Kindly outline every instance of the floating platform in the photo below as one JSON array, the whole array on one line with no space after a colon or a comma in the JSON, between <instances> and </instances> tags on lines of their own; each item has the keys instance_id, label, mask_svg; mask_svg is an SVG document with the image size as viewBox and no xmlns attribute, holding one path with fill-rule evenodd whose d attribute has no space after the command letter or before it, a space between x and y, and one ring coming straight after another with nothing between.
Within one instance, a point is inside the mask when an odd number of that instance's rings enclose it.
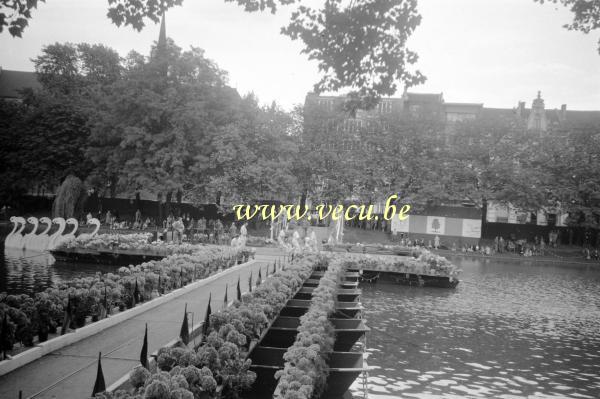
<instances>
[{"instance_id":1,"label":"floating platform","mask_svg":"<svg viewBox=\"0 0 600 399\"><path fill-rule=\"evenodd\" d=\"M332 352L327 354L328 373L326 390L321 397L332 399L350 398L349 388L358 376L367 369L362 352L350 352L361 338L370 330L361 316L362 306L360 302L361 291L358 287L360 275L357 271L345 272L337 291L337 299L334 312L328 318L335 328L335 340ZM279 315L262 335L257 346L250 349L248 358L252 361L250 369L256 373L257 378L249 395L243 395L247 399L271 397L277 388L276 372L284 369L284 354L296 341L301 316L307 312L311 305L313 293L325 273L324 271L313 271L312 275L304 283L281 311Z\"/></svg>"},{"instance_id":2,"label":"floating platform","mask_svg":"<svg viewBox=\"0 0 600 399\"><path fill-rule=\"evenodd\" d=\"M354 272L346 272L343 277L342 282L343 283L350 282L354 282L358 281L360 277L360 273L358 272L352 271ZM316 271L311 274L311 275L309 279L313 279L316 280L320 279L324 276L325 272L321 271Z\"/></svg>"},{"instance_id":3,"label":"floating platform","mask_svg":"<svg viewBox=\"0 0 600 399\"><path fill-rule=\"evenodd\" d=\"M451 288L455 288L459 283L459 279L443 276L428 275L407 273L400 273L383 271L363 270L361 278L361 283L378 283L397 284L409 286L424 287Z\"/></svg>"},{"instance_id":4,"label":"floating platform","mask_svg":"<svg viewBox=\"0 0 600 399\"><path fill-rule=\"evenodd\" d=\"M358 254L385 255L389 255L410 256L412 252L411 248L398 246L396 247L390 247L386 248L375 245L364 245L342 244L336 245L324 245L323 248L326 251L330 252L353 253Z\"/></svg>"},{"instance_id":5,"label":"floating platform","mask_svg":"<svg viewBox=\"0 0 600 399\"><path fill-rule=\"evenodd\" d=\"M76 248L69 248L58 250L50 250L50 252L55 259L60 262L72 262L94 264L126 266L133 264L135 265L154 260L160 260L166 257L166 255L144 253L139 251L127 250L100 250Z\"/></svg>"},{"instance_id":6,"label":"floating platform","mask_svg":"<svg viewBox=\"0 0 600 399\"><path fill-rule=\"evenodd\" d=\"M348 289L357 288L359 283L358 281L342 281L339 285L340 288ZM304 282L303 287L317 287L319 283L320 279L315 279L309 278Z\"/></svg>"},{"instance_id":7,"label":"floating platform","mask_svg":"<svg viewBox=\"0 0 600 399\"><path fill-rule=\"evenodd\" d=\"M329 320L333 325L335 329L335 336L334 351L346 352L351 350L358 340L362 338L370 330L366 325L364 319L348 319L330 318ZM261 342L262 346L281 348L287 348L293 345L298 332L297 329L301 323L298 317L280 316L274 322Z\"/></svg>"},{"instance_id":8,"label":"floating platform","mask_svg":"<svg viewBox=\"0 0 600 399\"><path fill-rule=\"evenodd\" d=\"M357 377L366 369L363 359L363 354L359 352L330 352L328 360L328 375L326 383L327 387L326 390L321 397L333 399L342 398ZM276 388L277 382L274 376L276 372L284 368L284 363L283 356L288 348L279 348L263 346L262 345L255 348L249 357L252 361L250 369L257 374L257 379L260 383L255 385L259 394L264 395L258 397L270 397Z\"/></svg>"},{"instance_id":9,"label":"floating platform","mask_svg":"<svg viewBox=\"0 0 600 399\"><path fill-rule=\"evenodd\" d=\"M355 318L364 309L360 303L352 302L336 302L336 308L331 318ZM284 316L299 317L305 314L310 306L311 300L290 299L279 315Z\"/></svg>"},{"instance_id":10,"label":"floating platform","mask_svg":"<svg viewBox=\"0 0 600 399\"><path fill-rule=\"evenodd\" d=\"M355 302L359 299L361 294L361 290L356 288L350 289L339 288L337 291L337 300L344 302ZM294 297L294 299L306 299L311 300L315 287L301 287Z\"/></svg>"}]
</instances>

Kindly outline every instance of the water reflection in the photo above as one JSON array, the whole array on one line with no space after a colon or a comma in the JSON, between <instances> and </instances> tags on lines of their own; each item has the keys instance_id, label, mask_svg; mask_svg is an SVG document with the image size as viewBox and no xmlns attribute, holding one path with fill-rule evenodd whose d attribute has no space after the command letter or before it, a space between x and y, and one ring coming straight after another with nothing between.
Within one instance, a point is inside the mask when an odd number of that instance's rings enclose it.
<instances>
[{"instance_id":1,"label":"water reflection","mask_svg":"<svg viewBox=\"0 0 600 399\"><path fill-rule=\"evenodd\" d=\"M514 264L488 259L482 261L457 258L453 261L463 269L461 281L456 290L424 289L385 285L363 287L363 299L369 326L373 329L368 338L368 364L375 367L369 375L369 398L460 398L467 397L520 398L533 397L556 398L600 398L600 272L583 268L532 264Z\"/></svg>"},{"instance_id":2,"label":"water reflection","mask_svg":"<svg viewBox=\"0 0 600 399\"><path fill-rule=\"evenodd\" d=\"M54 258L48 253L33 252L8 248L1 251L0 256L0 292L7 292L11 294L15 294L26 293L31 294L42 291L58 282L67 280L73 278L91 276L98 272L114 272L118 267L100 265L78 264L56 262Z\"/></svg>"}]
</instances>

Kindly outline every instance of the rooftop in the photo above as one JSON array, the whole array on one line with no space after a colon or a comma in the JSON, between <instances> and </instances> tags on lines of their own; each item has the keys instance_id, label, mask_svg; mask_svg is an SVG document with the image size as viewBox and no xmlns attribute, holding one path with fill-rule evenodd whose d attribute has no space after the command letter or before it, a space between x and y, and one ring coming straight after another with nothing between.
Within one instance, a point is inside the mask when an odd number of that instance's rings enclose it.
<instances>
[{"instance_id":1,"label":"rooftop","mask_svg":"<svg viewBox=\"0 0 600 399\"><path fill-rule=\"evenodd\" d=\"M35 72L16 71L10 70L5 70L0 68L0 98L21 98L20 91L27 88L37 89L42 87L40 83Z\"/></svg>"}]
</instances>

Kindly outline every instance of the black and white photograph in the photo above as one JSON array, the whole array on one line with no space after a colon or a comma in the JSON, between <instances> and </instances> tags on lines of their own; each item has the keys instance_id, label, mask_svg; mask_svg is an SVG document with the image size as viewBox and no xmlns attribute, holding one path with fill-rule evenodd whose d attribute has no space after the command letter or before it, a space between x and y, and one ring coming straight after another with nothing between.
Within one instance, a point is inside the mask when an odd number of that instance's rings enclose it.
<instances>
[{"instance_id":1,"label":"black and white photograph","mask_svg":"<svg viewBox=\"0 0 600 399\"><path fill-rule=\"evenodd\" d=\"M600 399L600 0L0 0L0 399Z\"/></svg>"}]
</instances>

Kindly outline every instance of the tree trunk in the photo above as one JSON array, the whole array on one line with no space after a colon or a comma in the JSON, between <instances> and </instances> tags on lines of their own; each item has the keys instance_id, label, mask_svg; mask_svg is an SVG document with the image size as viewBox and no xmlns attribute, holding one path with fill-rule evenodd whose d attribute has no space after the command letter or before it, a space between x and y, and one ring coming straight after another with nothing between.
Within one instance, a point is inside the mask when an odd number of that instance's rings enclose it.
<instances>
[{"instance_id":1,"label":"tree trunk","mask_svg":"<svg viewBox=\"0 0 600 399\"><path fill-rule=\"evenodd\" d=\"M222 192L220 191L218 191L216 195L215 203L218 205L220 205L221 201Z\"/></svg>"},{"instance_id":2,"label":"tree trunk","mask_svg":"<svg viewBox=\"0 0 600 399\"><path fill-rule=\"evenodd\" d=\"M116 194L117 184L117 179L116 175L112 175L110 178L109 184L110 190L110 198L115 198Z\"/></svg>"},{"instance_id":3,"label":"tree trunk","mask_svg":"<svg viewBox=\"0 0 600 399\"><path fill-rule=\"evenodd\" d=\"M481 230L481 238L482 240L485 236L487 220L487 200L484 196L482 199L482 211Z\"/></svg>"},{"instance_id":4,"label":"tree trunk","mask_svg":"<svg viewBox=\"0 0 600 399\"><path fill-rule=\"evenodd\" d=\"M156 225L158 226L162 226L163 217L162 206L162 193L159 192L157 195L157 203L158 213L158 217L156 221Z\"/></svg>"},{"instance_id":5,"label":"tree trunk","mask_svg":"<svg viewBox=\"0 0 600 399\"><path fill-rule=\"evenodd\" d=\"M171 205L172 195L172 191L169 191L166 196L166 215L167 217L171 215Z\"/></svg>"},{"instance_id":6,"label":"tree trunk","mask_svg":"<svg viewBox=\"0 0 600 399\"><path fill-rule=\"evenodd\" d=\"M177 216L181 216L181 210L182 196L182 192L179 188L176 194L177 208Z\"/></svg>"},{"instance_id":7,"label":"tree trunk","mask_svg":"<svg viewBox=\"0 0 600 399\"><path fill-rule=\"evenodd\" d=\"M136 211L139 210L142 212L141 200L140 196L140 192L138 190L135 195L135 203Z\"/></svg>"},{"instance_id":8,"label":"tree trunk","mask_svg":"<svg viewBox=\"0 0 600 399\"><path fill-rule=\"evenodd\" d=\"M307 191L308 190L304 189L301 195L300 202L300 209L304 209L306 203L307 195Z\"/></svg>"}]
</instances>

